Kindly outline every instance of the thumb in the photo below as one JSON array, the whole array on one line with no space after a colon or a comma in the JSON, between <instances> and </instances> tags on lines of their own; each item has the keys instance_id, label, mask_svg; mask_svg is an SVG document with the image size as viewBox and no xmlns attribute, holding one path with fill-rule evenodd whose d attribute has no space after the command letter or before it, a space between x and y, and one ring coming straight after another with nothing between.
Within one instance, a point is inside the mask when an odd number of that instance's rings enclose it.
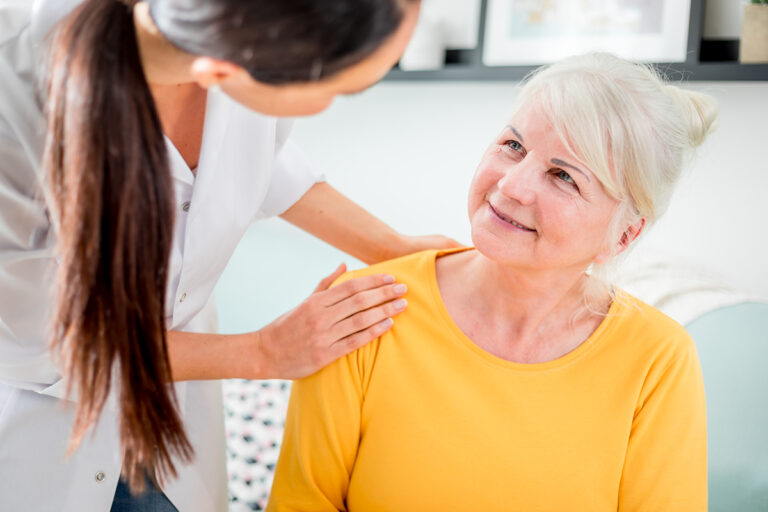
<instances>
[{"instance_id":1,"label":"thumb","mask_svg":"<svg viewBox=\"0 0 768 512\"><path fill-rule=\"evenodd\" d=\"M316 293L322 291L327 290L334 281L339 277L346 272L346 267L345 263L341 263L333 273L322 280L315 289L313 293Z\"/></svg>"}]
</instances>

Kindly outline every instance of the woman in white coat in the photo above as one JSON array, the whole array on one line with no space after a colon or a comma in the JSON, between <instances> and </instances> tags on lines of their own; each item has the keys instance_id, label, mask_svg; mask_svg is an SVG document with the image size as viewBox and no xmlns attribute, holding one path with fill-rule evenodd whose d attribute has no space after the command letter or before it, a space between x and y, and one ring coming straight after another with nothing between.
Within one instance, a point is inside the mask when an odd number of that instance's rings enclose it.
<instances>
[{"instance_id":1,"label":"woman in white coat","mask_svg":"<svg viewBox=\"0 0 768 512\"><path fill-rule=\"evenodd\" d=\"M361 91L379 80L400 56L415 25L419 2L403 0L154 0L147 2L108 0L36 0L0 2L0 511L70 511L147 510L147 501L156 500L160 510L204 511L225 510L227 505L223 428L218 378L293 378L305 376L382 334L403 307L403 289L389 276L372 276L326 290L343 268L326 278L306 301L258 332L232 336L210 334L208 305L212 290L242 234L254 219L277 215L368 263L433 246L452 245L442 237L403 237L326 185L288 138L290 123L276 118L321 112L336 95ZM148 486L150 493L136 499L128 490Z\"/></svg>"}]
</instances>

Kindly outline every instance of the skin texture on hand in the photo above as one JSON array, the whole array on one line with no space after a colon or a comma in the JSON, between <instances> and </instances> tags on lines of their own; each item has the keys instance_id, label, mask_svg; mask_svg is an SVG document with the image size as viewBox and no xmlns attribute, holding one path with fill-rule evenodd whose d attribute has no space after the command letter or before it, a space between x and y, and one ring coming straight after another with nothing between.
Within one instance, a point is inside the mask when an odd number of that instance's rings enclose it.
<instances>
[{"instance_id":1,"label":"skin texture on hand","mask_svg":"<svg viewBox=\"0 0 768 512\"><path fill-rule=\"evenodd\" d=\"M259 360L262 366L261 378L273 378L294 379L309 376L328 364L379 337L393 326L392 317L403 311L408 303L400 298L407 290L404 284L396 284L393 276L380 274L351 279L329 290L330 285L347 269L342 264L333 274L323 279L311 296L295 308L259 331Z\"/></svg>"},{"instance_id":2,"label":"skin texture on hand","mask_svg":"<svg viewBox=\"0 0 768 512\"><path fill-rule=\"evenodd\" d=\"M173 381L234 378L257 379L295 379L311 375L330 363L380 336L393 325L392 317L403 311L408 303L402 297L408 289L404 285L396 283L392 276L379 274L353 279L330 289L330 285L347 270L341 264L334 273L323 279L313 293L298 306L258 331L235 335L202 334L171 331L167 335Z\"/></svg>"}]
</instances>

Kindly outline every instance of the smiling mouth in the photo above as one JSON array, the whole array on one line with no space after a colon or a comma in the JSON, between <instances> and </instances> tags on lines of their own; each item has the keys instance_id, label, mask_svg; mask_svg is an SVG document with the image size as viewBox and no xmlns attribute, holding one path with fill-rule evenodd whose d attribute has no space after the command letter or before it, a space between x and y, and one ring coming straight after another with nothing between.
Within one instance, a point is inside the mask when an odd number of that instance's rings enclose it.
<instances>
[{"instance_id":1,"label":"smiling mouth","mask_svg":"<svg viewBox=\"0 0 768 512\"><path fill-rule=\"evenodd\" d=\"M523 225L511 218L506 216L497 210L488 202L490 208L497 217L502 220L520 229L531 232L536 232L536 230Z\"/></svg>"}]
</instances>

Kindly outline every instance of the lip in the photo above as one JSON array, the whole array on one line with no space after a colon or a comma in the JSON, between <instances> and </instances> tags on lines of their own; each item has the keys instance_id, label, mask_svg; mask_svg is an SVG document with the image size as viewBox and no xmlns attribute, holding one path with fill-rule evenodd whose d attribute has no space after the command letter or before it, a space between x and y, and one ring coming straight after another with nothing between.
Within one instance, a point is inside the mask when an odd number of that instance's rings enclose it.
<instances>
[{"instance_id":1,"label":"lip","mask_svg":"<svg viewBox=\"0 0 768 512\"><path fill-rule=\"evenodd\" d=\"M498 221L502 222L506 225L519 231L531 233L536 233L536 230L525 225L496 209L490 202L487 203L492 214Z\"/></svg>"}]
</instances>

